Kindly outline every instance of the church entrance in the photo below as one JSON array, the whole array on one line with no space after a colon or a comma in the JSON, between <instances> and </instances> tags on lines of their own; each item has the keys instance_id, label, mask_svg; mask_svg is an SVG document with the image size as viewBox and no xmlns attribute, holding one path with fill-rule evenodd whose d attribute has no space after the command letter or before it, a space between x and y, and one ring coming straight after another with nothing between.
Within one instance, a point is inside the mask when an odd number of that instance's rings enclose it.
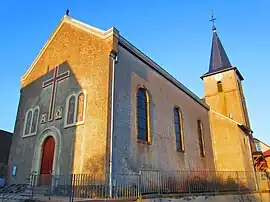
<instances>
[{"instance_id":1,"label":"church entrance","mask_svg":"<svg viewBox=\"0 0 270 202\"><path fill-rule=\"evenodd\" d=\"M51 184L53 167L54 157L55 145L55 141L53 137L52 136L48 136L45 140L43 145L42 156L40 174L40 184L42 185L46 185Z\"/></svg>"}]
</instances>

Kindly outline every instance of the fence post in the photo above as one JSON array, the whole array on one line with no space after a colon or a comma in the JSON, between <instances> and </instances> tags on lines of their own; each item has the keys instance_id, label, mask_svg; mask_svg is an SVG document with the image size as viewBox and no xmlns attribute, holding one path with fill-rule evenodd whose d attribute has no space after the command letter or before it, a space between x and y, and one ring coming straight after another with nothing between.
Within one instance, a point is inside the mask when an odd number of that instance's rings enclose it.
<instances>
[{"instance_id":1,"label":"fence post","mask_svg":"<svg viewBox=\"0 0 270 202\"><path fill-rule=\"evenodd\" d=\"M238 192L240 192L240 183L239 174L237 170L236 172L237 179L238 187Z\"/></svg>"},{"instance_id":2,"label":"fence post","mask_svg":"<svg viewBox=\"0 0 270 202\"><path fill-rule=\"evenodd\" d=\"M187 172L187 176L188 190L189 195L191 193L190 184L190 172Z\"/></svg>"},{"instance_id":3,"label":"fence post","mask_svg":"<svg viewBox=\"0 0 270 202\"><path fill-rule=\"evenodd\" d=\"M35 176L33 175L30 176L30 180L31 194L31 199L33 199L33 198L34 192L33 194L34 190L35 180Z\"/></svg>"},{"instance_id":4,"label":"fence post","mask_svg":"<svg viewBox=\"0 0 270 202\"><path fill-rule=\"evenodd\" d=\"M2 202L4 202L4 199L5 187L3 188L2 197Z\"/></svg>"},{"instance_id":5,"label":"fence post","mask_svg":"<svg viewBox=\"0 0 270 202\"><path fill-rule=\"evenodd\" d=\"M217 178L216 175L216 171L213 171L214 174L213 175L214 189L215 194L217 192L217 188L216 179Z\"/></svg>"},{"instance_id":6,"label":"fence post","mask_svg":"<svg viewBox=\"0 0 270 202\"><path fill-rule=\"evenodd\" d=\"M161 189L160 176L160 172L157 170L158 186L158 193L159 197L161 194Z\"/></svg>"},{"instance_id":7,"label":"fence post","mask_svg":"<svg viewBox=\"0 0 270 202\"><path fill-rule=\"evenodd\" d=\"M71 202L72 198L71 200L72 192L72 173L70 176L70 185L68 190L69 192L69 202Z\"/></svg>"},{"instance_id":8,"label":"fence post","mask_svg":"<svg viewBox=\"0 0 270 202\"><path fill-rule=\"evenodd\" d=\"M141 173L142 175L141 171L141 169L138 174L138 188L137 192L138 196L137 196L139 200L139 202L143 201L142 200L141 187Z\"/></svg>"},{"instance_id":9,"label":"fence post","mask_svg":"<svg viewBox=\"0 0 270 202\"><path fill-rule=\"evenodd\" d=\"M51 198L51 193L53 181L53 175L51 175L51 181L49 187L49 201Z\"/></svg>"},{"instance_id":10,"label":"fence post","mask_svg":"<svg viewBox=\"0 0 270 202\"><path fill-rule=\"evenodd\" d=\"M72 193L71 197L72 201L71 199L72 202L74 201L74 190L75 186L74 188L75 184L75 174L72 174L72 191L71 189Z\"/></svg>"}]
</instances>

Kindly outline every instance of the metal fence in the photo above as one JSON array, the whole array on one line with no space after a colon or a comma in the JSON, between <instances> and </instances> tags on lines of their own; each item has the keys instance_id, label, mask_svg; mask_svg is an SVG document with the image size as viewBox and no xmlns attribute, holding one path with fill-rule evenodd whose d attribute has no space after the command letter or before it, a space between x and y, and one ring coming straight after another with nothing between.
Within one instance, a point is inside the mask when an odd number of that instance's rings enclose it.
<instances>
[{"instance_id":1,"label":"metal fence","mask_svg":"<svg viewBox=\"0 0 270 202\"><path fill-rule=\"evenodd\" d=\"M226 171L213 172L209 171L178 171L174 172L168 171L157 171L149 170L147 171L141 171L141 191L143 194L154 193L162 194L167 193L187 193L210 192L238 191L253 191L257 190L257 185L256 176L254 172L242 172L234 171L236 172Z\"/></svg>"},{"instance_id":2,"label":"metal fence","mask_svg":"<svg viewBox=\"0 0 270 202\"><path fill-rule=\"evenodd\" d=\"M135 199L145 195L161 194L182 193L222 192L237 191L241 192L246 191L269 190L269 180L264 173L244 172L236 171L232 172L222 171L219 172L215 171L174 171L143 170L137 173L121 174L114 174L113 179L112 187L110 187L106 176L97 176L89 174L79 174L52 176L50 175L32 175L30 181L32 188L32 195L40 197L40 194L49 198L54 197L67 197L71 201L82 198L103 199L109 198L116 199Z\"/></svg>"},{"instance_id":3,"label":"metal fence","mask_svg":"<svg viewBox=\"0 0 270 202\"><path fill-rule=\"evenodd\" d=\"M106 176L101 176L89 174L83 174L61 175L30 175L30 182L32 189L32 193L33 197L39 198L49 199L57 197L58 198L69 198L70 202L76 199L88 198L97 199L138 199L140 191L139 186L139 181L140 177L138 173L131 173L129 174L114 174L114 177L111 192Z\"/></svg>"}]
</instances>

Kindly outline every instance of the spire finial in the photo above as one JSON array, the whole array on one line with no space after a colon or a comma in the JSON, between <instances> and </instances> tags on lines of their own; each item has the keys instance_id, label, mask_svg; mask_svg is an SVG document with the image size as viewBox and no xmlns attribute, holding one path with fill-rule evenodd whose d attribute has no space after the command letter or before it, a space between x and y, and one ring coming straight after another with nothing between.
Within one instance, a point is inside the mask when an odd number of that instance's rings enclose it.
<instances>
[{"instance_id":1,"label":"spire finial","mask_svg":"<svg viewBox=\"0 0 270 202\"><path fill-rule=\"evenodd\" d=\"M214 15L212 9L211 12L211 17L210 21L211 21L213 25L212 29L215 33L216 30L215 23L214 21L217 19L213 17L215 16Z\"/></svg>"}]
</instances>

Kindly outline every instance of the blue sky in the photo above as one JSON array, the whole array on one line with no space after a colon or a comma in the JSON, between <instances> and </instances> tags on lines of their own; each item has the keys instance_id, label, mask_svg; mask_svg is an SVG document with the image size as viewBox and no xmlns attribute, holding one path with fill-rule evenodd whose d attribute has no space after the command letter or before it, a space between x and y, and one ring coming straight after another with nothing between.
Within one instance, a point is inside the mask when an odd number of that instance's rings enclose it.
<instances>
[{"instance_id":1,"label":"blue sky","mask_svg":"<svg viewBox=\"0 0 270 202\"><path fill-rule=\"evenodd\" d=\"M211 25L209 21L211 8L213 9L217 19L216 24L218 34L233 66L237 66L245 79L243 85L252 128L255 136L270 144L270 133L268 129L270 109L269 104L270 96L268 92L270 69L270 39L270 28L269 24L270 18L270 1L222 1L192 1L160 1L120 1L92 1L86 0L76 1L56 1L48 0L40 3L36 1L2 0L0 8L0 66L1 70L0 89L1 94L0 105L0 129L13 131L16 117L20 91L20 77L24 74L59 22L68 7L70 10L70 15L77 19L102 29L106 29L115 26L123 36L140 49L201 98L204 94L203 83L199 77L208 70L212 34Z\"/></svg>"}]
</instances>

